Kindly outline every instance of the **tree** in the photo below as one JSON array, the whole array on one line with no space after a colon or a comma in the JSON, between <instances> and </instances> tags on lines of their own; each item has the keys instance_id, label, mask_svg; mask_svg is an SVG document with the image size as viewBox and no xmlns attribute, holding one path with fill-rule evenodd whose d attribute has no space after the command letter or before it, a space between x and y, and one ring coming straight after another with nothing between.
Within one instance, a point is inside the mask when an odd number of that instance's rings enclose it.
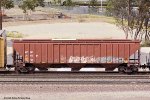
<instances>
[{"instance_id":1,"label":"tree","mask_svg":"<svg viewBox=\"0 0 150 100\"><path fill-rule=\"evenodd\" d=\"M150 41L143 41L142 45L140 46L145 47L150 47Z\"/></svg>"},{"instance_id":2,"label":"tree","mask_svg":"<svg viewBox=\"0 0 150 100\"><path fill-rule=\"evenodd\" d=\"M94 8L97 6L98 2L97 0L90 0L89 6L92 6Z\"/></svg>"},{"instance_id":3,"label":"tree","mask_svg":"<svg viewBox=\"0 0 150 100\"><path fill-rule=\"evenodd\" d=\"M63 0L53 0L53 3L56 5L57 4L61 5L62 1Z\"/></svg>"},{"instance_id":4,"label":"tree","mask_svg":"<svg viewBox=\"0 0 150 100\"><path fill-rule=\"evenodd\" d=\"M26 20L30 20L29 16L28 16L30 12L30 15L32 11L35 11L35 8L39 6L45 7L44 6L44 0L23 0L23 1L20 6L19 4L19 6L23 11L24 14L25 12L25 18Z\"/></svg>"},{"instance_id":5,"label":"tree","mask_svg":"<svg viewBox=\"0 0 150 100\"><path fill-rule=\"evenodd\" d=\"M96 12L98 11L98 6L97 8L98 2L97 0L90 0L89 5L89 12L93 12L91 13Z\"/></svg>"},{"instance_id":6,"label":"tree","mask_svg":"<svg viewBox=\"0 0 150 100\"><path fill-rule=\"evenodd\" d=\"M5 13L5 9L10 9L14 7L14 4L12 0L3 0L1 1L3 12L4 15Z\"/></svg>"},{"instance_id":7,"label":"tree","mask_svg":"<svg viewBox=\"0 0 150 100\"><path fill-rule=\"evenodd\" d=\"M38 7L39 6L44 7L45 5L44 4L44 0L35 0L35 4L36 2Z\"/></svg>"},{"instance_id":8,"label":"tree","mask_svg":"<svg viewBox=\"0 0 150 100\"><path fill-rule=\"evenodd\" d=\"M58 0L58 2L57 0L58 4L60 4L61 6L62 0Z\"/></svg>"},{"instance_id":9,"label":"tree","mask_svg":"<svg viewBox=\"0 0 150 100\"><path fill-rule=\"evenodd\" d=\"M74 4L72 0L65 0L63 3L64 6L74 6Z\"/></svg>"},{"instance_id":10,"label":"tree","mask_svg":"<svg viewBox=\"0 0 150 100\"><path fill-rule=\"evenodd\" d=\"M57 0L53 0L54 4L57 4Z\"/></svg>"},{"instance_id":11,"label":"tree","mask_svg":"<svg viewBox=\"0 0 150 100\"><path fill-rule=\"evenodd\" d=\"M150 4L149 0L124 0L122 3L122 0L109 0L107 6L106 10L112 14L109 14L115 17L117 26L118 26L122 29L123 29L126 35L126 38L132 37L130 38L134 39L142 39L149 40L150 38L150 25L149 21L150 15Z\"/></svg>"}]
</instances>

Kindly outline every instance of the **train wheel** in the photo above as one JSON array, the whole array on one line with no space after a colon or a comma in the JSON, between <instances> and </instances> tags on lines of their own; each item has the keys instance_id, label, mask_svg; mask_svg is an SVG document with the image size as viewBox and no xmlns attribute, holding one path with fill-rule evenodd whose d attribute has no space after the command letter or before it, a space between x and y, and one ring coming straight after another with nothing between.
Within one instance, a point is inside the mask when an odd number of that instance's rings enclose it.
<instances>
[{"instance_id":1,"label":"train wheel","mask_svg":"<svg viewBox=\"0 0 150 100\"><path fill-rule=\"evenodd\" d=\"M30 74L34 73L35 69L36 68L32 65L28 65L26 68L29 74L30 72Z\"/></svg>"}]
</instances>

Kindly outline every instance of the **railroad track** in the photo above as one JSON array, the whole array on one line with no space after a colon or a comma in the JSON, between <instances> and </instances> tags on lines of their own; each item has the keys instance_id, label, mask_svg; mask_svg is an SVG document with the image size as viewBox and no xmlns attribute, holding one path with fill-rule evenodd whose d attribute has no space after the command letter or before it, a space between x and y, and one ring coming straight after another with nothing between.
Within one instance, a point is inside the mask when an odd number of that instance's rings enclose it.
<instances>
[{"instance_id":1,"label":"railroad track","mask_svg":"<svg viewBox=\"0 0 150 100\"><path fill-rule=\"evenodd\" d=\"M86 79L91 78L96 78L94 79L98 78L96 79L101 78L132 78L130 79L135 78L146 78L146 79L150 77L150 73L148 72L141 72L137 74L129 74L131 75L125 74L121 74L117 72L108 72L110 73L106 72L43 72L45 73L41 72L36 72L33 74L25 74L27 73L21 74L16 74L13 72L7 72L9 73L5 73L1 74L3 73L0 74L0 78L88 78Z\"/></svg>"},{"instance_id":2,"label":"railroad track","mask_svg":"<svg viewBox=\"0 0 150 100\"><path fill-rule=\"evenodd\" d=\"M28 84L32 85L39 84L61 84L59 85L68 84L72 84L70 85L79 84L85 85L90 84L150 84L150 80L144 79L140 80L142 79L133 79L135 80L131 79L133 80L129 79L131 80L127 79L129 80L120 79L116 80L117 79L113 79L109 80L111 79L96 80L91 79L90 81L90 79L86 80L80 79L63 79L59 80L61 79L57 80L59 79L44 80L38 80L40 79L36 80L22 80L19 79L15 80L6 80L0 81L0 84Z\"/></svg>"},{"instance_id":3,"label":"railroad track","mask_svg":"<svg viewBox=\"0 0 150 100\"><path fill-rule=\"evenodd\" d=\"M89 78L94 79L111 79L109 78L114 79L118 79L116 78L125 79L150 79L150 75L70 75L72 74L68 75L70 74L66 75L61 74L55 75L50 74L52 75L42 75L36 74L32 74L30 75L1 75L0 78L39 78L39 79L43 78L58 79L66 79L64 78L71 79L84 79L82 78L87 79L91 79Z\"/></svg>"},{"instance_id":4,"label":"railroad track","mask_svg":"<svg viewBox=\"0 0 150 100\"><path fill-rule=\"evenodd\" d=\"M27 74L0 74L0 84L134 84L132 83L141 84L150 84L150 73L144 73L133 75L125 75L117 73L113 74L109 73L105 74L99 73L95 72L97 73L80 72L76 72L72 73L68 72L55 72L51 73L47 73L41 74L43 73Z\"/></svg>"}]
</instances>

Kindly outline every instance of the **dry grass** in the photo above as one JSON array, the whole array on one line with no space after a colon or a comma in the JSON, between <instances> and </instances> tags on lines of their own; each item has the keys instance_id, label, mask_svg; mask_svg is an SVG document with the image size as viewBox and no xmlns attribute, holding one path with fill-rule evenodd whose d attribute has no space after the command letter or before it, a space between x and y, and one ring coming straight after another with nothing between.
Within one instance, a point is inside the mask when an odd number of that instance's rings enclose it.
<instances>
[{"instance_id":1,"label":"dry grass","mask_svg":"<svg viewBox=\"0 0 150 100\"><path fill-rule=\"evenodd\" d=\"M79 23L80 22L88 22L86 21L90 22L95 21L101 22L104 22L112 24L115 24L115 19L113 17L101 16L97 15L83 14L85 15L80 15L76 17Z\"/></svg>"},{"instance_id":2,"label":"dry grass","mask_svg":"<svg viewBox=\"0 0 150 100\"><path fill-rule=\"evenodd\" d=\"M115 24L115 19L111 17L103 16L94 15L86 14L79 15L75 14L71 14L73 15L67 15L71 17L72 18L67 19L57 19L53 18L55 19L43 20L28 21L17 21L13 22L15 21L9 22L3 22L3 27L13 26L24 25L38 24L45 23L49 24L54 23L66 23L77 22L81 23L88 22L104 22L112 24Z\"/></svg>"}]
</instances>

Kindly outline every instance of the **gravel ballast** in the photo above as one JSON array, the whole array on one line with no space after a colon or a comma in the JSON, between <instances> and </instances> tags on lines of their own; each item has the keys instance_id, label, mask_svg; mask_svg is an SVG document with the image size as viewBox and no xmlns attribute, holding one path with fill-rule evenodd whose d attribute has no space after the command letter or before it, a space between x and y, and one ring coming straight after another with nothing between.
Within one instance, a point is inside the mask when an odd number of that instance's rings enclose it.
<instances>
[{"instance_id":1,"label":"gravel ballast","mask_svg":"<svg viewBox=\"0 0 150 100\"><path fill-rule=\"evenodd\" d=\"M0 100L4 100L7 97L21 98L26 98L25 100L65 100L128 100L130 99L135 100L133 99L140 100L149 100L150 96L149 94L150 86L150 85L138 85L134 84L128 85L114 85L116 84L108 85L45 85L32 85L34 84L26 85L15 85L2 84L4 85L0 85L1 90L0 93ZM15 100L17 100L16 98Z\"/></svg>"}]
</instances>

